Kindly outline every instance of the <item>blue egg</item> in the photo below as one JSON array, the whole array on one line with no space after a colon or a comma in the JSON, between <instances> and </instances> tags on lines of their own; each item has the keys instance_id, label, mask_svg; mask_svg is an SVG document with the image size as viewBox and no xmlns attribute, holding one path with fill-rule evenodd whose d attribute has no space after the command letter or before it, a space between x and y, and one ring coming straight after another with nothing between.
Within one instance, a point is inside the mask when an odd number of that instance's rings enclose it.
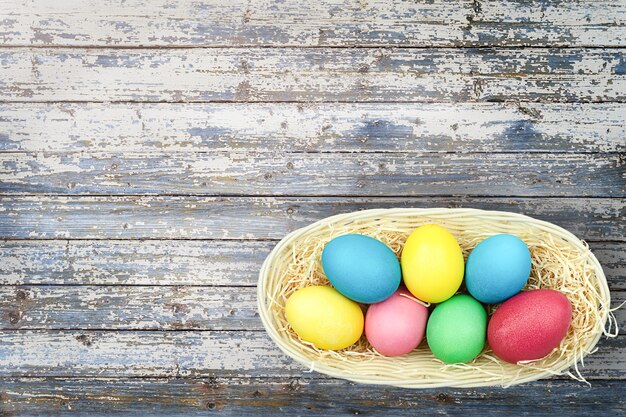
<instances>
[{"instance_id":1,"label":"blue egg","mask_svg":"<svg viewBox=\"0 0 626 417\"><path fill-rule=\"evenodd\" d=\"M401 268L398 258L392 250L379 240L367 236L356 234L347 234L333 239L326 245L322 253L322 264L324 272L334 287L343 295L357 302L370 304L382 301L389 297L398 289L401 279Z\"/></svg>"},{"instance_id":2,"label":"blue egg","mask_svg":"<svg viewBox=\"0 0 626 417\"><path fill-rule=\"evenodd\" d=\"M478 244L471 252L466 262L465 277L467 289L472 296L483 303L492 304L500 303L518 293L525 285L529 277L531 269L531 259L530 252L526 244L516 236L508 234L500 234L489 237Z\"/></svg>"}]
</instances>

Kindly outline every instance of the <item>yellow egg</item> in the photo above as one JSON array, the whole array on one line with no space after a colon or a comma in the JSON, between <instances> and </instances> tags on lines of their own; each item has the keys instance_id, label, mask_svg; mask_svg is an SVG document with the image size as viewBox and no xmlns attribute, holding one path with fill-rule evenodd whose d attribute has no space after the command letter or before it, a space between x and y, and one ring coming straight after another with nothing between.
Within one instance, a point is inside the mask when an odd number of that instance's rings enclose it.
<instances>
[{"instance_id":1,"label":"yellow egg","mask_svg":"<svg viewBox=\"0 0 626 417\"><path fill-rule=\"evenodd\" d=\"M462 252L454 236L444 228L435 224L429 224L417 228L409 237L406 242L401 255L401 266L404 283L410 292L417 298L426 302L437 303L444 301L454 295L461 285L464 273L464 260Z\"/></svg>"},{"instance_id":2,"label":"yellow egg","mask_svg":"<svg viewBox=\"0 0 626 417\"><path fill-rule=\"evenodd\" d=\"M363 313L359 305L345 297L333 288L324 286L311 286L299 289L288 298L285 309L287 320L297 334L304 340L312 343L320 349L337 350L348 347L356 342L361 337L364 327L364 320Z\"/></svg>"}]
</instances>

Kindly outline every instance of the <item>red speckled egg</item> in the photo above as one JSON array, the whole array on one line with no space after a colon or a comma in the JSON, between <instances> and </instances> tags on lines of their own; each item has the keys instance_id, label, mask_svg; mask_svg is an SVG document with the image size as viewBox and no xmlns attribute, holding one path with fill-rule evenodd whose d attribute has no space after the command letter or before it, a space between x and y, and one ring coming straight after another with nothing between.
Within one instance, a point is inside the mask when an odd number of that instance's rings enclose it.
<instances>
[{"instance_id":1,"label":"red speckled egg","mask_svg":"<svg viewBox=\"0 0 626 417\"><path fill-rule=\"evenodd\" d=\"M488 325L487 337L490 347L497 356L506 362L515 363L519 361L539 359L549 354L554 348L558 346L567 333L572 317L572 308L568 299L560 292L548 289L539 289L520 293L504 302L493 315Z\"/></svg>"}]
</instances>

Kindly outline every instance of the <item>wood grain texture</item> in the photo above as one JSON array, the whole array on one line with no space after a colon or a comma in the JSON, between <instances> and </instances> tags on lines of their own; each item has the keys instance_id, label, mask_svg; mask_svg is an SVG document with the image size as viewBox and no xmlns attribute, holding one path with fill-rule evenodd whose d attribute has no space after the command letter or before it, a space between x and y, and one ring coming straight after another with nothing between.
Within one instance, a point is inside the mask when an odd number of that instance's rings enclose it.
<instances>
[{"instance_id":1,"label":"wood grain texture","mask_svg":"<svg viewBox=\"0 0 626 417\"><path fill-rule=\"evenodd\" d=\"M589 242L607 274L615 305L626 298L626 59L626 1L347 0L228 0L100 0L0 0L0 415L225 415L455 415L620 415L626 408L626 329L616 339L602 339L597 353L587 358L583 374L594 383L590 389L563 376L512 388L409 390L358 385L310 372L280 352L263 330L256 311L255 286L260 265L277 241L292 230L333 214L379 207L472 207L519 212L559 224ZM626 326L626 309L616 311L618 324Z\"/></svg>"},{"instance_id":2,"label":"wood grain texture","mask_svg":"<svg viewBox=\"0 0 626 417\"><path fill-rule=\"evenodd\" d=\"M564 413L580 416L598 415L620 415L626 406L626 383L622 381L593 381L591 387L569 381L552 380L530 383L505 389L484 388L468 389L429 389L413 390L356 384L347 381L298 377L289 379L277 378L258 378L242 379L213 376L201 379L118 379L4 378L0 381L4 402L2 410L8 415L44 415L43 410L50 414L65 416L80 414L92 416L131 415L152 415L156 410L166 416L205 416L209 413L222 416L250 417L273 415L278 411L290 416L302 415L319 417L392 414L396 416L414 416L417 411L430 415L439 413L452 416L474 415L479 412L493 416L510 415L511 408L526 410L534 416L550 417Z\"/></svg>"},{"instance_id":3,"label":"wood grain texture","mask_svg":"<svg viewBox=\"0 0 626 417\"><path fill-rule=\"evenodd\" d=\"M256 286L262 262L278 241L180 240L171 241L165 240L21 240L0 242L0 285L55 285L184 286ZM626 244L622 242L602 242L594 241L589 243L590 248L600 262L612 290L626 290Z\"/></svg>"},{"instance_id":4,"label":"wood grain texture","mask_svg":"<svg viewBox=\"0 0 626 417\"><path fill-rule=\"evenodd\" d=\"M262 324L258 317L256 301L256 287L207 287L155 286L128 287L110 286L81 286L0 286L0 330L53 330L57 329L130 330L177 330L251 330L264 331ZM622 335L626 334L626 308L615 312ZM626 292L613 290L611 304L615 307L626 300Z\"/></svg>"},{"instance_id":5,"label":"wood grain texture","mask_svg":"<svg viewBox=\"0 0 626 417\"><path fill-rule=\"evenodd\" d=\"M284 0L277 4L268 0L253 1L235 0L225 3L219 0L201 1L136 0L120 2L110 0L88 3L70 0L50 2L45 0L25 1L3 0L0 4L0 45L159 46L203 46L282 45L305 46L331 45L340 46L367 45L436 46L553 45L574 46L624 46L626 37L626 5L621 1L583 1L569 2L535 1L496 2L490 1L442 1L370 0L366 1L330 0L303 3L297 0Z\"/></svg>"},{"instance_id":6,"label":"wood grain texture","mask_svg":"<svg viewBox=\"0 0 626 417\"><path fill-rule=\"evenodd\" d=\"M264 330L257 313L256 287L223 287L143 286L139 287L91 286L75 286L0 286L0 329L84 329L129 330Z\"/></svg>"},{"instance_id":7,"label":"wood grain texture","mask_svg":"<svg viewBox=\"0 0 626 417\"><path fill-rule=\"evenodd\" d=\"M18 49L0 51L0 101L140 101L144 102L283 101L306 102L342 101L429 102L446 101L544 101L573 102L626 101L626 59L622 49L373 49L369 48L343 49L326 48L302 49L287 48L279 49L256 48L224 49Z\"/></svg>"},{"instance_id":8,"label":"wood grain texture","mask_svg":"<svg viewBox=\"0 0 626 417\"><path fill-rule=\"evenodd\" d=\"M320 198L238 197L74 197L0 197L0 238L31 239L71 238L78 239L241 239L249 240L281 239L289 232L331 215L371 208L414 207L469 207L517 212L555 223L585 240L626 240L626 225L622 220L626 215L626 200L617 198L536 198L440 196L417 198Z\"/></svg>"},{"instance_id":9,"label":"wood grain texture","mask_svg":"<svg viewBox=\"0 0 626 417\"><path fill-rule=\"evenodd\" d=\"M129 377L176 377L237 376L290 377L308 375L317 378L330 378L324 375L306 372L310 369L295 362L280 351L264 331L117 331L5 330L0 332L0 376ZM626 371L623 366L626 356L626 337L607 339L603 337L598 344L598 351L585 359L585 367L581 370L584 376L590 379L624 379ZM28 349L23 348L27 340Z\"/></svg>"},{"instance_id":10,"label":"wood grain texture","mask_svg":"<svg viewBox=\"0 0 626 417\"><path fill-rule=\"evenodd\" d=\"M200 195L395 196L417 196L442 194L508 196L597 196L626 197L626 157L622 154L489 154L429 153L420 154L380 153L357 154L299 153L295 154L218 152L194 154L192 158L186 154L125 152L113 154L90 153L54 154L48 153L26 154L0 154L0 194L7 195L23 194L122 195L148 194L165 195L195 194Z\"/></svg>"},{"instance_id":11,"label":"wood grain texture","mask_svg":"<svg viewBox=\"0 0 626 417\"><path fill-rule=\"evenodd\" d=\"M109 240L73 241L43 240L27 241L0 241L0 285L32 284L55 285L164 285L187 286L255 286L262 262L278 241L245 241L215 240L204 241L184 240L165 241ZM617 284L620 276L626 278L626 271L619 269L619 264L626 256L621 243L607 244L597 242L591 248L605 248L597 252L600 259L604 260Z\"/></svg>"},{"instance_id":12,"label":"wood grain texture","mask_svg":"<svg viewBox=\"0 0 626 417\"><path fill-rule=\"evenodd\" d=\"M421 104L375 103L334 103L314 104L270 103L154 104L132 103L101 104L83 103L14 103L0 105L0 152L81 152L85 151L116 152L122 149L128 152L199 152L255 151L266 149L282 152L597 152L626 152L626 104L616 103L587 104L505 103L425 103Z\"/></svg>"}]
</instances>

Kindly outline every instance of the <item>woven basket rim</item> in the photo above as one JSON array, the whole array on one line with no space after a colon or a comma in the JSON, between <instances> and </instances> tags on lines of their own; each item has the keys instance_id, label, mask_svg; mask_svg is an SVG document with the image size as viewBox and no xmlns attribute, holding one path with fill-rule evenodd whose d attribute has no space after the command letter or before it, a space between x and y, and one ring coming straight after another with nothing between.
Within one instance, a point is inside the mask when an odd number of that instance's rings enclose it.
<instances>
[{"instance_id":1,"label":"woven basket rim","mask_svg":"<svg viewBox=\"0 0 626 417\"><path fill-rule=\"evenodd\" d=\"M340 222L344 220L370 219L382 216L399 218L407 216L424 217L434 215L442 219L468 216L483 217L487 220L526 222L539 229L560 236L582 251L588 251L589 262L593 265L599 292L603 301L610 305L610 292L606 278L601 266L594 254L588 250L581 240L569 231L555 224L525 215L506 211L488 210L469 208L383 208L363 210L339 214L321 219L291 232L281 239L266 258L261 267L257 287L257 305L260 318L267 333L282 352L307 368L308 372L317 371L330 376L367 384L375 384L411 388L467 387L498 386L498 381L488 380L468 384L464 381L448 380L432 384L429 380L417 381L379 379L346 372L327 365L321 361L312 361L283 339L272 325L267 302L266 284L268 277L268 270L274 260L274 256L299 237L325 224ZM560 373L572 367L577 360L573 359L566 362L558 369L553 369L549 371L537 372L514 383L514 385L551 376L555 372ZM594 348L602 334L600 330L585 346L588 352ZM601 315L602 327L606 326L608 311Z\"/></svg>"}]
</instances>

